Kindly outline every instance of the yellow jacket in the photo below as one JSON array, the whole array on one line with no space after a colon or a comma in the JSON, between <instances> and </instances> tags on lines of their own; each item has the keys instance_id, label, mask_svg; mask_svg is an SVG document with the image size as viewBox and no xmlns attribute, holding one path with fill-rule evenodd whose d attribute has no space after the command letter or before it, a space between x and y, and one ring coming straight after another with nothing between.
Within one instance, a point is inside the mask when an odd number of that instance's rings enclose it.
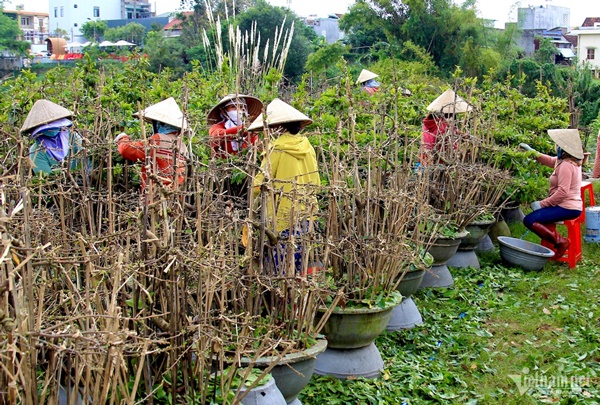
<instances>
[{"instance_id":1,"label":"yellow jacket","mask_svg":"<svg viewBox=\"0 0 600 405\"><path fill-rule=\"evenodd\" d=\"M260 186L265 183L265 172L271 180L270 186L273 190L272 196L267 203L268 221L273 217L272 213L276 212L276 228L278 232L290 228L292 214L294 224L298 224L299 220L312 218L317 209L317 201L314 193L316 186L320 186L320 180L315 150L305 136L283 133L271 144L269 158L262 162L261 172L257 175L254 181L254 197L260 193ZM296 203L292 206L292 199Z\"/></svg>"}]
</instances>

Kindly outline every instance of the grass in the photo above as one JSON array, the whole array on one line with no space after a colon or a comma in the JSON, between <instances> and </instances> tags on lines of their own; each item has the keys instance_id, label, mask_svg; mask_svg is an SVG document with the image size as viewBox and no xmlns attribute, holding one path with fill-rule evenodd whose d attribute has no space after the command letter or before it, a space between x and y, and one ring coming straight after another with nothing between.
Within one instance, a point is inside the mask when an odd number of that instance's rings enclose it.
<instances>
[{"instance_id":1,"label":"grass","mask_svg":"<svg viewBox=\"0 0 600 405\"><path fill-rule=\"evenodd\" d=\"M376 340L386 366L381 378L341 381L328 377L314 376L299 398L305 404L520 404L558 403L563 404L600 404L600 299L598 293L600 270L600 243L583 243L583 261L573 271L564 263L549 262L541 272L528 272L502 265L497 251L480 257L481 269L451 269L455 283L452 288L419 290L412 296L424 319L424 324L408 330L383 334ZM511 225L512 236L521 237L525 230L521 223ZM535 235L527 234L524 239L540 242ZM521 383L521 392L516 382Z\"/></svg>"}]
</instances>

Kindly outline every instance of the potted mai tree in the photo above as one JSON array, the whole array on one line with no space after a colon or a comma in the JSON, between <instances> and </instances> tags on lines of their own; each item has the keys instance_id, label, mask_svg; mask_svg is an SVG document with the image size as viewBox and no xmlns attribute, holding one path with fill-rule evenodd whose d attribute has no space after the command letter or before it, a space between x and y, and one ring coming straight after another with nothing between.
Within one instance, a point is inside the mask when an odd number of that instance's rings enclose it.
<instances>
[{"instance_id":1,"label":"potted mai tree","mask_svg":"<svg viewBox=\"0 0 600 405\"><path fill-rule=\"evenodd\" d=\"M324 166L327 185L322 201L326 215L324 221L326 249L323 259L328 284L331 291L341 291L342 297L332 311L322 330L328 341L328 349L317 358L315 373L343 379L353 376L371 378L379 376L384 363L374 341L377 336L385 331L394 310L403 300L398 287L407 273L417 261L424 245L419 232L421 222L427 217L429 211L425 194L416 191L414 174L409 163L403 164L394 159L388 148L371 144L368 148L350 147L347 151L341 147L345 142L332 141L328 146L329 156ZM319 313L324 314L326 309L322 308Z\"/></svg>"}]
</instances>

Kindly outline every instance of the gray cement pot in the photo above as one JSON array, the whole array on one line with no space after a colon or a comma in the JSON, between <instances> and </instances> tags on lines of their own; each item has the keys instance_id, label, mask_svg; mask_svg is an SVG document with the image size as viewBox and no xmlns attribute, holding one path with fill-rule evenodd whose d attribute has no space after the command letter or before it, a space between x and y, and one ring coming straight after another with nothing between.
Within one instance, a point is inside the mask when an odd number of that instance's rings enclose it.
<instances>
[{"instance_id":1,"label":"gray cement pot","mask_svg":"<svg viewBox=\"0 0 600 405\"><path fill-rule=\"evenodd\" d=\"M489 233L487 234L477 246L475 249L476 252L490 252L495 250L495 247L489 234Z\"/></svg>"},{"instance_id":2,"label":"gray cement pot","mask_svg":"<svg viewBox=\"0 0 600 405\"><path fill-rule=\"evenodd\" d=\"M455 238L450 238L440 237L436 239L428 249L428 251L433 257L434 261L432 266L440 266L446 264L449 259L456 253L463 237L465 237L468 235L467 231L464 231L458 234L457 234Z\"/></svg>"},{"instance_id":3,"label":"gray cement pot","mask_svg":"<svg viewBox=\"0 0 600 405\"><path fill-rule=\"evenodd\" d=\"M394 331L410 329L418 325L423 324L423 319L411 296L402 301L402 303L393 310L390 319L386 328L387 331Z\"/></svg>"},{"instance_id":4,"label":"gray cement pot","mask_svg":"<svg viewBox=\"0 0 600 405\"><path fill-rule=\"evenodd\" d=\"M428 252L433 256L434 260L432 267L425 274L419 288L430 288L428 287L438 288L449 287L453 285L453 278L446 264L448 261L457 251L462 239L468 235L467 231L463 231L454 238L446 238L440 237L429 247Z\"/></svg>"},{"instance_id":5,"label":"gray cement pot","mask_svg":"<svg viewBox=\"0 0 600 405\"><path fill-rule=\"evenodd\" d=\"M525 270L541 270L550 258L554 256L554 252L550 249L535 243L530 242L515 238L501 236L497 238L500 245L500 255L503 261L509 265L519 267Z\"/></svg>"},{"instance_id":6,"label":"gray cement pot","mask_svg":"<svg viewBox=\"0 0 600 405\"><path fill-rule=\"evenodd\" d=\"M520 207L517 203L507 206L501 210L501 216L508 224L513 223L522 222L525 215Z\"/></svg>"},{"instance_id":7,"label":"gray cement pot","mask_svg":"<svg viewBox=\"0 0 600 405\"><path fill-rule=\"evenodd\" d=\"M474 221L465 227L465 229L469 234L461 239L458 249L460 251L471 251L475 249L484 238L484 237L488 235L489 231L494 224L495 220L489 221Z\"/></svg>"},{"instance_id":8,"label":"gray cement pot","mask_svg":"<svg viewBox=\"0 0 600 405\"><path fill-rule=\"evenodd\" d=\"M299 394L309 382L313 374L316 362L317 356L325 351L327 347L327 340L321 339L313 346L301 352L292 353L285 356L279 360L276 366L271 369L271 373L278 388L284 396L287 404L300 405L301 403L297 398ZM277 357L260 357L253 365L253 367L262 368L268 367L273 361L277 361ZM242 364L247 365L250 359L242 359Z\"/></svg>"},{"instance_id":9,"label":"gray cement pot","mask_svg":"<svg viewBox=\"0 0 600 405\"><path fill-rule=\"evenodd\" d=\"M380 353L373 342L368 345L361 348L345 350L345 349L328 349L318 357L315 367L315 374L320 375L328 375L338 379L345 379L358 377L369 378L376 378L380 376L381 371L384 367L384 363Z\"/></svg>"},{"instance_id":10,"label":"gray cement pot","mask_svg":"<svg viewBox=\"0 0 600 405\"><path fill-rule=\"evenodd\" d=\"M386 330L389 331L393 331L405 329L409 329L424 322L421 315L411 296L419 287L427 270L415 268L405 274L397 288L403 297L402 303L393 309Z\"/></svg>"},{"instance_id":11,"label":"gray cement pot","mask_svg":"<svg viewBox=\"0 0 600 405\"><path fill-rule=\"evenodd\" d=\"M315 374L324 375L330 375L340 379L345 379L351 376L369 378L374 378L378 377L383 366L383 361L378 349L373 342L385 330L390 318L393 308L400 304L401 299L383 308L335 308L324 327L322 332L328 339L328 349L318 356L315 368Z\"/></svg>"},{"instance_id":12,"label":"gray cement pot","mask_svg":"<svg viewBox=\"0 0 600 405\"><path fill-rule=\"evenodd\" d=\"M469 234L461 239L457 252L447 261L446 265L450 267L463 268L471 267L476 269L480 269L480 263L475 251L477 247L488 234L489 231L496 221L494 220L490 220L486 221L474 221L465 227L465 230L469 232Z\"/></svg>"},{"instance_id":13,"label":"gray cement pot","mask_svg":"<svg viewBox=\"0 0 600 405\"><path fill-rule=\"evenodd\" d=\"M241 405L287 405L286 401L283 395L276 385L274 378L270 378L268 382L263 385L253 388L245 395L241 401ZM245 387L241 387L239 391L246 391Z\"/></svg>"},{"instance_id":14,"label":"gray cement pot","mask_svg":"<svg viewBox=\"0 0 600 405\"><path fill-rule=\"evenodd\" d=\"M339 349L354 349L367 346L375 340L385 330L390 318L393 308L401 303L400 299L398 302L391 304L384 308L377 307L373 308L355 308L347 307L343 309L338 307L333 310L322 331L327 338L328 348Z\"/></svg>"}]
</instances>

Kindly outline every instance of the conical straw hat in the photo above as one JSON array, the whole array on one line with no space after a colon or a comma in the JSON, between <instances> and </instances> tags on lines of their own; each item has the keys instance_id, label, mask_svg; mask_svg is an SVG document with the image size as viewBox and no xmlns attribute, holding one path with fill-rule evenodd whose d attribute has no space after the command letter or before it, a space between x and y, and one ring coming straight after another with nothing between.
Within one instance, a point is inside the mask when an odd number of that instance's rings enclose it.
<instances>
[{"instance_id":1,"label":"conical straw hat","mask_svg":"<svg viewBox=\"0 0 600 405\"><path fill-rule=\"evenodd\" d=\"M157 121L165 123L181 129L188 129L188 124L183 115L183 114L174 98L171 97L151 106L142 111L142 115L145 121ZM140 114L135 112L134 116L138 116Z\"/></svg>"},{"instance_id":2,"label":"conical straw hat","mask_svg":"<svg viewBox=\"0 0 600 405\"><path fill-rule=\"evenodd\" d=\"M268 105L266 111L267 117L266 121L268 126L275 126L275 125L293 122L300 122L302 128L312 123L313 121L305 115L293 107L278 98L276 98ZM247 130L260 130L264 128L263 114L260 114Z\"/></svg>"},{"instance_id":3,"label":"conical straw hat","mask_svg":"<svg viewBox=\"0 0 600 405\"><path fill-rule=\"evenodd\" d=\"M21 128L21 133L29 132L34 128L47 123L58 120L58 119L71 117L73 113L67 109L57 104L45 99L41 99L36 101L26 118Z\"/></svg>"},{"instance_id":4,"label":"conical straw hat","mask_svg":"<svg viewBox=\"0 0 600 405\"><path fill-rule=\"evenodd\" d=\"M228 94L220 100L218 104L210 110L207 116L207 121L209 125L211 125L222 121L221 113L221 109L225 107L228 103L237 99L242 100L246 103L249 116L248 121L252 122L262 112L263 104L258 98L241 94Z\"/></svg>"},{"instance_id":5,"label":"conical straw hat","mask_svg":"<svg viewBox=\"0 0 600 405\"><path fill-rule=\"evenodd\" d=\"M363 69L360 74L356 82L356 84L363 83L369 80L375 78L380 76L368 70L364 69Z\"/></svg>"},{"instance_id":6,"label":"conical straw hat","mask_svg":"<svg viewBox=\"0 0 600 405\"><path fill-rule=\"evenodd\" d=\"M556 144L566 152L577 159L583 159L584 155L581 140L578 129L551 129L547 131L549 135Z\"/></svg>"},{"instance_id":7,"label":"conical straw hat","mask_svg":"<svg viewBox=\"0 0 600 405\"><path fill-rule=\"evenodd\" d=\"M459 96L451 89L448 89L432 102L427 108L428 111L449 114L453 114L464 113L472 110L472 106Z\"/></svg>"}]
</instances>

